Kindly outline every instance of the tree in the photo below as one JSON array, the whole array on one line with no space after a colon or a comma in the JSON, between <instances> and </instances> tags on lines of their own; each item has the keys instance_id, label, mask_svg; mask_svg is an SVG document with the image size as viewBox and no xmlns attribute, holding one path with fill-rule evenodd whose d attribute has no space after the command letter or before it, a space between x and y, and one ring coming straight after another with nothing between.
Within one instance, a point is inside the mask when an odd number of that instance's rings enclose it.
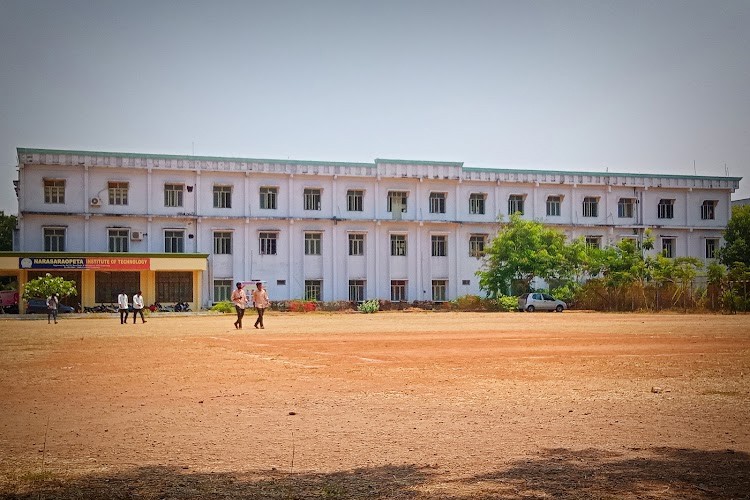
<instances>
[{"instance_id":1,"label":"tree","mask_svg":"<svg viewBox=\"0 0 750 500\"><path fill-rule=\"evenodd\" d=\"M569 274L566 268L567 257L565 236L562 232L543 226L540 222L525 220L518 214L512 214L508 223L501 223L502 227L496 238L487 247L483 268L476 273L480 279L480 288L493 298L508 293L514 281L519 281L526 291L535 278L550 279L559 279Z\"/></svg>"},{"instance_id":2,"label":"tree","mask_svg":"<svg viewBox=\"0 0 750 500\"><path fill-rule=\"evenodd\" d=\"M44 298L49 297L52 293L56 293L61 297L66 297L78 294L75 285L75 281L65 279L61 277L54 277L48 273L46 275L29 281L24 287L23 298L27 300L33 298Z\"/></svg>"},{"instance_id":3,"label":"tree","mask_svg":"<svg viewBox=\"0 0 750 500\"><path fill-rule=\"evenodd\" d=\"M14 215L5 215L4 211L0 211L0 251L13 251L13 233L17 225L17 217Z\"/></svg>"},{"instance_id":4,"label":"tree","mask_svg":"<svg viewBox=\"0 0 750 500\"><path fill-rule=\"evenodd\" d=\"M719 258L722 263L731 268L737 263L742 263L746 266L750 267L750 205L734 207L724 235L726 245L719 250Z\"/></svg>"}]
</instances>

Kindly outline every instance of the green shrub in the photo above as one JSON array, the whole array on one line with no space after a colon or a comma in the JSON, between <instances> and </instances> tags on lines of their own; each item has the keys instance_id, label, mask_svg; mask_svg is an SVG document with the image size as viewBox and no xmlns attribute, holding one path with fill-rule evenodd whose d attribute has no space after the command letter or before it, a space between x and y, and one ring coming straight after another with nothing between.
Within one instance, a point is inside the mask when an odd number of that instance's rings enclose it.
<instances>
[{"instance_id":1,"label":"green shrub","mask_svg":"<svg viewBox=\"0 0 750 500\"><path fill-rule=\"evenodd\" d=\"M358 311L365 313L374 313L380 310L380 305L378 299L373 299L368 301L363 302L357 306Z\"/></svg>"},{"instance_id":2,"label":"green shrub","mask_svg":"<svg viewBox=\"0 0 750 500\"><path fill-rule=\"evenodd\" d=\"M223 313L229 313L234 311L234 306L232 302L227 301L219 302L212 306L210 310Z\"/></svg>"},{"instance_id":3,"label":"green shrub","mask_svg":"<svg viewBox=\"0 0 750 500\"><path fill-rule=\"evenodd\" d=\"M513 296L501 296L497 298L497 303L500 311L508 312L517 310L518 306L518 299Z\"/></svg>"}]
</instances>

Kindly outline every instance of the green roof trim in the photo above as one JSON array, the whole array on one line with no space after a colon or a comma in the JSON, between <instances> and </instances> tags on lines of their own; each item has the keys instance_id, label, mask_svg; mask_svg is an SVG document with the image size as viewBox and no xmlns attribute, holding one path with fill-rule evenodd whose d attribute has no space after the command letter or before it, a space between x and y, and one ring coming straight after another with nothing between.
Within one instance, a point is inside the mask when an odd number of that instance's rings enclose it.
<instances>
[{"instance_id":1,"label":"green roof trim","mask_svg":"<svg viewBox=\"0 0 750 500\"><path fill-rule=\"evenodd\" d=\"M680 178L704 180L725 180L740 181L742 177L705 176L689 175L665 174L648 174L636 173L614 172L580 171L550 170L520 169L487 168L479 167L463 167L464 171L486 172L497 173L543 174L568 175L584 175L593 176L616 177L655 178Z\"/></svg>"},{"instance_id":2,"label":"green roof trim","mask_svg":"<svg viewBox=\"0 0 750 500\"><path fill-rule=\"evenodd\" d=\"M208 258L209 253L140 253L118 252L77 252L73 251L67 252L55 252L33 251L24 252L22 251L4 251L0 253L0 257L49 257L70 258L71 256L90 257L101 257L146 258Z\"/></svg>"},{"instance_id":3,"label":"green roof trim","mask_svg":"<svg viewBox=\"0 0 750 500\"><path fill-rule=\"evenodd\" d=\"M418 160L387 159L377 158L375 160L376 164L379 163L404 164L409 165L429 165L448 166L463 167L463 162L432 161Z\"/></svg>"},{"instance_id":4,"label":"green roof trim","mask_svg":"<svg viewBox=\"0 0 750 500\"><path fill-rule=\"evenodd\" d=\"M375 167L375 163L338 162L303 160L264 159L256 158L226 157L181 155L161 154L135 153L71 150L42 149L32 148L22 148L18 147L17 152L19 159L22 154L50 154L107 157L136 158L144 158L201 161L234 162L258 163L293 164L298 165L321 166L329 165L335 166Z\"/></svg>"}]
</instances>

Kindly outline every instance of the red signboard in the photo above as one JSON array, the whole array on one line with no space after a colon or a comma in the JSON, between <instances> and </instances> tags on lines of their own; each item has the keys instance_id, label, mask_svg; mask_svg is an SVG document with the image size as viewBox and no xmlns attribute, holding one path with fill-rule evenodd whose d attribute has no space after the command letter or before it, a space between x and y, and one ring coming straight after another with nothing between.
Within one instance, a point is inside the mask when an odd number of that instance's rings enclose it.
<instances>
[{"instance_id":1,"label":"red signboard","mask_svg":"<svg viewBox=\"0 0 750 500\"><path fill-rule=\"evenodd\" d=\"M150 258L139 258L135 257L131 258L125 257L116 257L112 258L106 257L86 257L86 269L99 270L146 270L150 269Z\"/></svg>"}]
</instances>

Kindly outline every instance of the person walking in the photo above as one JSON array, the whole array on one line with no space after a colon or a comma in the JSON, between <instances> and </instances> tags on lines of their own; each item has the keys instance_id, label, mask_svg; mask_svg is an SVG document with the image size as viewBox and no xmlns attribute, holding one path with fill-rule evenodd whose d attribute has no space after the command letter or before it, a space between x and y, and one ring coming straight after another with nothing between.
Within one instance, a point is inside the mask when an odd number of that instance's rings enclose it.
<instances>
[{"instance_id":1,"label":"person walking","mask_svg":"<svg viewBox=\"0 0 750 500\"><path fill-rule=\"evenodd\" d=\"M231 296L231 300L235 307L237 315L237 319L234 323L235 329L242 329L242 318L243 318L247 301L247 297L243 287L242 283L238 282L236 284L236 290L234 290Z\"/></svg>"},{"instance_id":2,"label":"person walking","mask_svg":"<svg viewBox=\"0 0 750 500\"><path fill-rule=\"evenodd\" d=\"M58 314L59 302L58 293L52 293L47 299L46 303L48 308L48 325L50 323L53 318L56 325L58 323L57 318Z\"/></svg>"},{"instance_id":3,"label":"person walking","mask_svg":"<svg viewBox=\"0 0 750 500\"><path fill-rule=\"evenodd\" d=\"M126 324L128 316L128 298L127 294L122 290L118 296L118 308L120 315L121 324Z\"/></svg>"},{"instance_id":4,"label":"person walking","mask_svg":"<svg viewBox=\"0 0 750 500\"><path fill-rule=\"evenodd\" d=\"M263 318L265 309L270 305L269 297L261 282L256 283L256 289L252 293L253 304L257 311L258 317L254 325L256 329L259 328L264 329Z\"/></svg>"},{"instance_id":5,"label":"person walking","mask_svg":"<svg viewBox=\"0 0 750 500\"><path fill-rule=\"evenodd\" d=\"M140 290L133 296L133 324L136 324L137 319L137 315L140 314L142 320L142 324L146 322L143 311L144 305L142 294Z\"/></svg>"}]
</instances>

